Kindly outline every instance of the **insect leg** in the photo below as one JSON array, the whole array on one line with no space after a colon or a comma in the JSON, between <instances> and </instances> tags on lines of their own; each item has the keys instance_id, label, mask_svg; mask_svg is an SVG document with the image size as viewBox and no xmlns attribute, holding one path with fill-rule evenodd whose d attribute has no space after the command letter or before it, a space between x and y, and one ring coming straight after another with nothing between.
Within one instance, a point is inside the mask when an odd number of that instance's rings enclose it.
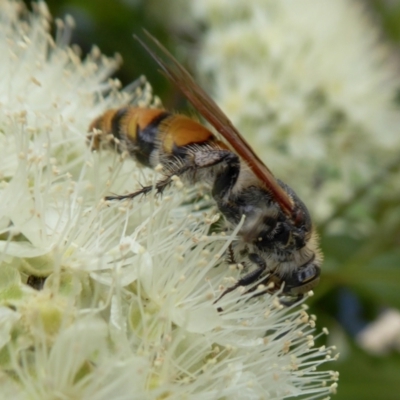
<instances>
[{"instance_id":1,"label":"insect leg","mask_svg":"<svg viewBox=\"0 0 400 400\"><path fill-rule=\"evenodd\" d=\"M217 302L223 297L237 288L241 286L247 286L257 281L261 275L266 269L267 266L265 260L261 258L258 254L253 253L249 254L249 260L258 265L256 269L250 272L238 280L235 284L228 288L215 300L213 304Z\"/></svg>"},{"instance_id":2,"label":"insect leg","mask_svg":"<svg viewBox=\"0 0 400 400\"><path fill-rule=\"evenodd\" d=\"M158 194L162 194L165 188L172 183L172 176L181 176L189 172L195 172L198 170L212 167L219 164L227 166L215 177L213 189L213 195L215 190L219 197L224 195L232 188L236 181L240 170L240 161L237 155L227 150L218 149L214 150L206 149L208 150L195 150L191 156L187 156L182 165L171 170L165 178L159 181L154 185L144 186L138 191L125 195L107 196L105 200L119 200L132 199L137 196L143 194L147 194L155 188Z\"/></svg>"},{"instance_id":3,"label":"insect leg","mask_svg":"<svg viewBox=\"0 0 400 400\"><path fill-rule=\"evenodd\" d=\"M227 253L226 262L229 264L237 264L237 263L233 248L232 243L228 246Z\"/></svg>"},{"instance_id":4,"label":"insect leg","mask_svg":"<svg viewBox=\"0 0 400 400\"><path fill-rule=\"evenodd\" d=\"M264 289L257 292L251 297L258 297L268 293L273 294L277 292L278 290L282 289L282 285L284 284L283 291L279 295L279 302L284 306L288 307L293 305L297 303L303 299L305 295L304 293L294 294L289 293L285 293L286 289L286 282L282 281L282 278L280 278L273 273L268 276L260 283L266 286ZM245 294L249 293L255 290L256 286L246 291Z\"/></svg>"},{"instance_id":5,"label":"insect leg","mask_svg":"<svg viewBox=\"0 0 400 400\"><path fill-rule=\"evenodd\" d=\"M240 171L240 159L236 154L229 151L224 151L222 150L218 152L220 159L213 164L221 163L223 167L216 175L213 185L212 192L212 196L216 201L219 207L227 201L226 199L229 195L232 189L237 181Z\"/></svg>"},{"instance_id":6,"label":"insect leg","mask_svg":"<svg viewBox=\"0 0 400 400\"><path fill-rule=\"evenodd\" d=\"M193 166L189 165L184 165L172 173L168 175L163 179L159 181L154 185L142 186L141 190L125 195L106 196L104 200L119 200L132 199L139 195L143 194L145 195L152 191L155 187L157 194L162 194L166 187L170 185L173 180L173 176L179 176L193 169Z\"/></svg>"}]
</instances>

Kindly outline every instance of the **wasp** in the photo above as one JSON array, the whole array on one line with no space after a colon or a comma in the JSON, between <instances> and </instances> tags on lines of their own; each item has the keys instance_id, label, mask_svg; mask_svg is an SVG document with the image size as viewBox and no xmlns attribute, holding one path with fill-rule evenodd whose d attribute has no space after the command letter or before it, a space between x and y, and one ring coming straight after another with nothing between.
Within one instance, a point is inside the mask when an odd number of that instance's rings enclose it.
<instances>
[{"instance_id":1,"label":"wasp","mask_svg":"<svg viewBox=\"0 0 400 400\"><path fill-rule=\"evenodd\" d=\"M280 295L289 298L291 304L301 298L319 283L322 255L318 246L318 238L306 206L289 186L275 177L270 170L260 159L229 119L205 91L198 85L187 71L154 37L147 33L150 45L141 40L136 38L160 67L162 72L182 93L193 106L226 141L221 140L205 126L184 115L171 113L163 109L154 109L129 106L108 110L92 122L89 128L89 138L93 149L98 149L105 134L113 139L107 143L121 151L126 151L141 164L153 168L161 164L164 177L153 186L145 186L131 194L106 197L106 200L132 199L141 194L146 194L155 189L159 194L172 183L173 177L177 176L190 183L205 182L211 187L211 195L230 228L237 226L244 216L244 221L238 233L238 239L234 244L235 252L250 261L254 268L243 276L232 286L227 288L216 301L239 286L249 286L251 291L262 282L265 286L261 293L281 290Z\"/></svg>"}]
</instances>

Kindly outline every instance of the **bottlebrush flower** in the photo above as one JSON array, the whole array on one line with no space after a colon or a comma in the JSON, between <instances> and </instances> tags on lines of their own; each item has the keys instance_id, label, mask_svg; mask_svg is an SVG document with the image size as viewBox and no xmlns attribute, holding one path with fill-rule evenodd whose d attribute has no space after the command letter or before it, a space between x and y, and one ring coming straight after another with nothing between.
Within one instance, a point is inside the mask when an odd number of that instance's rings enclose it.
<instances>
[{"instance_id":1,"label":"bottlebrush flower","mask_svg":"<svg viewBox=\"0 0 400 400\"><path fill-rule=\"evenodd\" d=\"M237 291L226 296L216 305L212 302L220 293L219 287L230 272L223 260L224 252L236 234L208 233L216 218L205 196L200 201L201 187L182 187L179 181L161 198L149 196L143 201L107 204L103 199L107 193L131 190L137 181L155 181L155 172L139 169L133 161L111 152L91 153L86 142L87 128L91 120L106 108L128 103L151 107L158 104L146 82L139 81L129 90L117 91L117 83L106 79L116 66L116 61L105 58L96 49L83 62L67 43L72 21L59 22L55 42L49 35L49 14L43 2L37 3L32 14L27 13L20 2L1 0L0 5L0 48L4 57L0 67L0 152L2 159L0 170L0 382L3 395L9 398L30 399L200 399L286 398L292 396L315 399L335 391L337 376L334 372L319 372L315 368L332 358L332 348L315 347L315 321L303 308L283 307L276 296L265 295L254 299Z\"/></svg>"}]
</instances>

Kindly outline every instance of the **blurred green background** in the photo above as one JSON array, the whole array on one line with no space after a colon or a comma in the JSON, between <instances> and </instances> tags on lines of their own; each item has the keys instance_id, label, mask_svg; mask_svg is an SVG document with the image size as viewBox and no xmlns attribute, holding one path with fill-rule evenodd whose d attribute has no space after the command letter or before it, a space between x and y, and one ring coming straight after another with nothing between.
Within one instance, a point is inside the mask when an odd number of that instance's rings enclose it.
<instances>
[{"instance_id":1,"label":"blurred green background","mask_svg":"<svg viewBox=\"0 0 400 400\"><path fill-rule=\"evenodd\" d=\"M371 322L375 321L382 311L392 308L400 310L400 193L386 191L390 195L375 198L372 187L360 188L356 198L338 207L337 214L355 219L357 215L358 203L367 201L375 212L370 217L377 228L370 236L356 239L350 235L330 236L326 232L327 226L319 226L327 266L322 275L322 281L310 302L311 312L317 314L319 327L327 326L331 333L328 339L329 344L336 344L341 355L339 362L327 366L340 371L338 394L333 398L340 400L374 399L391 400L400 399L400 338L389 346L383 354L373 354L356 344L358 335ZM48 0L48 5L53 18L63 18L67 13L74 17L76 25L71 42L79 45L85 54L93 44L98 45L103 53L110 56L117 52L123 56L123 64L116 75L125 86L142 74L146 76L165 106L177 109L184 107L183 100L158 72L153 62L133 38L133 34L141 34L143 27L159 39L173 52L179 52L180 42L197 44L201 27L194 29L176 28L173 23L174 18L184 19L186 15L177 15L179 7L171 11L167 2L159 0ZM400 1L364 0L374 22L380 29L384 40L392 43L394 52L398 51L400 40ZM390 169L376 173L391 177L398 172L398 164L394 164Z\"/></svg>"}]
</instances>

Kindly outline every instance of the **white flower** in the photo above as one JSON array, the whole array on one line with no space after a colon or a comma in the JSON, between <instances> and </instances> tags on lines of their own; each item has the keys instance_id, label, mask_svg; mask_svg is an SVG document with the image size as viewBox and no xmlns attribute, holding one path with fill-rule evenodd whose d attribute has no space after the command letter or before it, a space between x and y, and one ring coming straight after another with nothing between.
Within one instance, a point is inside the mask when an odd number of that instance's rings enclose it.
<instances>
[{"instance_id":1,"label":"white flower","mask_svg":"<svg viewBox=\"0 0 400 400\"><path fill-rule=\"evenodd\" d=\"M196 61L200 76L210 76L209 88L216 100L277 176L293 187L310 208L317 222L330 218L338 203L350 198L359 187L368 183L381 171L398 157L397 153L400 145L400 115L394 104L399 86L398 69L391 60L390 51L378 39L378 34L357 1L269 0L208 0L199 2L191 2L192 16L202 22L207 28L202 39L202 46ZM344 225L342 229L358 229Z\"/></svg>"},{"instance_id":2,"label":"white flower","mask_svg":"<svg viewBox=\"0 0 400 400\"><path fill-rule=\"evenodd\" d=\"M385 310L377 317L375 321L371 322L358 333L356 338L359 345L365 350L376 355L384 355L390 352L389 351L394 349L398 351L400 350L400 313L396 309L390 308Z\"/></svg>"},{"instance_id":3,"label":"white flower","mask_svg":"<svg viewBox=\"0 0 400 400\"><path fill-rule=\"evenodd\" d=\"M219 218L208 208L209 202L198 187L183 187L179 181L160 199L150 195L143 201L107 204L103 199L107 193L132 190L138 182L155 181L155 172L138 169L135 163L111 152L91 153L86 143L87 126L105 108L127 103L152 106L156 103L147 84L138 82L135 88L118 93L115 82L105 80L116 65L96 51L82 62L64 40L72 22L58 23L58 42L54 44L48 33L49 17L44 3L38 3L33 14L26 14L20 2L0 0L0 46L4 60L0 67L0 152L2 157L0 195L0 385L8 398L29 399L180 399L231 399L254 398L282 399L293 395L313 399L335 392L337 376L332 372L318 372L315 368L331 358L332 349L315 347L315 322L304 309L284 308L275 296L267 295L254 299L237 291L226 296L216 305L212 303L219 294L228 270L223 260L224 252L237 233L208 235L209 227ZM43 290L36 290L34 282L46 277Z\"/></svg>"}]
</instances>

